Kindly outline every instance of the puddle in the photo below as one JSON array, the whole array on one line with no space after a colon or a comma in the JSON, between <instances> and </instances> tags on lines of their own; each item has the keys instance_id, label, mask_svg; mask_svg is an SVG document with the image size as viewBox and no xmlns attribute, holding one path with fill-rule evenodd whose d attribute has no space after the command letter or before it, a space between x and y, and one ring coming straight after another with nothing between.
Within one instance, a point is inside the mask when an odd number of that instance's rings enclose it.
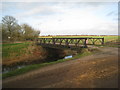
<instances>
[{"instance_id":1,"label":"puddle","mask_svg":"<svg viewBox=\"0 0 120 90\"><path fill-rule=\"evenodd\" d=\"M65 56L64 59L72 58L74 56L70 55L69 56Z\"/></svg>"}]
</instances>

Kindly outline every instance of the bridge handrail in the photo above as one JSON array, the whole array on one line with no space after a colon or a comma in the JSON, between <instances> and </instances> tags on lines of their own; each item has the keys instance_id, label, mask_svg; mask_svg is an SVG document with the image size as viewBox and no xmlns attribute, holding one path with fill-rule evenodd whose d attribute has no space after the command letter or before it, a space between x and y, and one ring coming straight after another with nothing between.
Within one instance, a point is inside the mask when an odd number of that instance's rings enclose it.
<instances>
[{"instance_id":1,"label":"bridge handrail","mask_svg":"<svg viewBox=\"0 0 120 90\"><path fill-rule=\"evenodd\" d=\"M88 37L84 38L37 38L40 39L104 39L104 37L102 38L95 38L91 37Z\"/></svg>"}]
</instances>

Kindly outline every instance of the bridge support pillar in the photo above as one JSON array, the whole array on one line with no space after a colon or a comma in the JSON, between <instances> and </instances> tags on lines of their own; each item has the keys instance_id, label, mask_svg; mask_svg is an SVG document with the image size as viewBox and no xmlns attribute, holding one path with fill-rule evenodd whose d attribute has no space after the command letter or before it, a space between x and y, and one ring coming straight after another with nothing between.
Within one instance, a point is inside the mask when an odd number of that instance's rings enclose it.
<instances>
[{"instance_id":1,"label":"bridge support pillar","mask_svg":"<svg viewBox=\"0 0 120 90\"><path fill-rule=\"evenodd\" d=\"M84 47L87 48L87 39L85 39L84 43Z\"/></svg>"}]
</instances>

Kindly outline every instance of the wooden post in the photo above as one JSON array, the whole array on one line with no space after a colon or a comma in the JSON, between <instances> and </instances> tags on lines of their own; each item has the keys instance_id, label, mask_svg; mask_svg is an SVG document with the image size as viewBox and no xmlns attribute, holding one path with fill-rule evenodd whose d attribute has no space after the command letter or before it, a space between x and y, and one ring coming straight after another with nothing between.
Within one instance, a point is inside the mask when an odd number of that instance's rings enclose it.
<instances>
[{"instance_id":1,"label":"wooden post","mask_svg":"<svg viewBox=\"0 0 120 90\"><path fill-rule=\"evenodd\" d=\"M86 37L84 44L85 49L87 46L87 39Z\"/></svg>"},{"instance_id":2,"label":"wooden post","mask_svg":"<svg viewBox=\"0 0 120 90\"><path fill-rule=\"evenodd\" d=\"M104 42L104 38L102 38L102 43L101 43L103 46Z\"/></svg>"}]
</instances>

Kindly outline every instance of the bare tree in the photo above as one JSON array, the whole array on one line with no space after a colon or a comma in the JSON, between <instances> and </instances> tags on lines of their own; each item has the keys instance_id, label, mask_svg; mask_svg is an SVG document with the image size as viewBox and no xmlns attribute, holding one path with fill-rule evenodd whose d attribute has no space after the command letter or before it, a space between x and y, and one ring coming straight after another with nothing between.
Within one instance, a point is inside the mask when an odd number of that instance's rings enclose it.
<instances>
[{"instance_id":1,"label":"bare tree","mask_svg":"<svg viewBox=\"0 0 120 90\"><path fill-rule=\"evenodd\" d=\"M6 16L2 18L2 28L3 34L4 36L2 37L5 37L9 39L11 41L15 39L16 34L18 31L19 29L20 31L20 27L17 22L17 21L14 17L10 16Z\"/></svg>"},{"instance_id":2,"label":"bare tree","mask_svg":"<svg viewBox=\"0 0 120 90\"><path fill-rule=\"evenodd\" d=\"M3 40L17 41L15 40L19 41L20 40L32 40L36 38L38 38L38 37L40 33L40 31L37 31L33 28L27 24L18 25L20 24L18 24L16 19L14 17L10 16L6 16L2 18L2 22L0 26L2 26L2 34Z\"/></svg>"},{"instance_id":3,"label":"bare tree","mask_svg":"<svg viewBox=\"0 0 120 90\"><path fill-rule=\"evenodd\" d=\"M37 31L27 24L22 24L24 25L20 25L22 26L23 38L26 40L32 40L38 37L40 33L40 31Z\"/></svg>"}]
</instances>

